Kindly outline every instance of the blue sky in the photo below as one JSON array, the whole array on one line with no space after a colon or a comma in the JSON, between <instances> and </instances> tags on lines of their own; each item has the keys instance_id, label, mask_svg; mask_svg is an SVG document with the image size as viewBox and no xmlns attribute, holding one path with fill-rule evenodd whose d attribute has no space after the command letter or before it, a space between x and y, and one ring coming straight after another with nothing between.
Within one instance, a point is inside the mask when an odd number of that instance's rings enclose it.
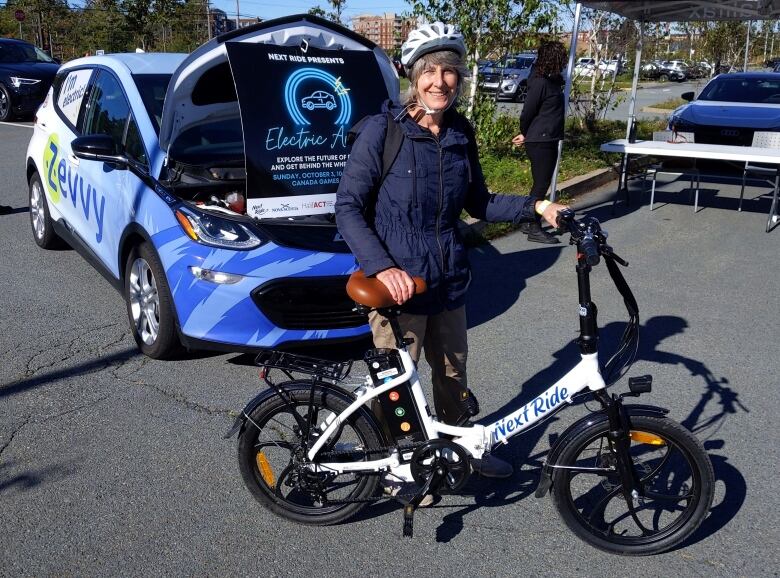
<instances>
[{"instance_id":1,"label":"blue sky","mask_svg":"<svg viewBox=\"0 0 780 578\"><path fill-rule=\"evenodd\" d=\"M314 0L239 0L239 9L242 17L251 17L258 16L266 19L306 12L313 7L319 5L327 11L329 7L327 0L318 1ZM344 15L347 22L351 16L365 13L380 14L386 12L404 13L410 10L410 5L404 0L347 0ZM231 17L235 17L236 11L236 0L212 0L212 5L223 10Z\"/></svg>"}]
</instances>

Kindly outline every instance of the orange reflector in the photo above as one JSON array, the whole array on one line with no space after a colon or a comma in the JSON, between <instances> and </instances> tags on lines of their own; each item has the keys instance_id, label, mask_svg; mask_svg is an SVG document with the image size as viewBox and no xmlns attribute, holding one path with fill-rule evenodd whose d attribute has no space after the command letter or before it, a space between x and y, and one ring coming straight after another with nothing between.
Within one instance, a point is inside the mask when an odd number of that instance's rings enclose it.
<instances>
[{"instance_id":1,"label":"orange reflector","mask_svg":"<svg viewBox=\"0 0 780 578\"><path fill-rule=\"evenodd\" d=\"M271 467L263 451L256 453L256 461L260 474L265 482L271 489L275 488L275 477Z\"/></svg>"},{"instance_id":2,"label":"orange reflector","mask_svg":"<svg viewBox=\"0 0 780 578\"><path fill-rule=\"evenodd\" d=\"M660 437L656 435L647 432L639 431L633 431L633 429L630 433L630 437L634 442L647 444L652 445L665 445L665 441Z\"/></svg>"},{"instance_id":3,"label":"orange reflector","mask_svg":"<svg viewBox=\"0 0 780 578\"><path fill-rule=\"evenodd\" d=\"M193 240L197 240L198 237L193 228L189 220L184 214L177 210L175 213L177 219L187 235Z\"/></svg>"}]
</instances>

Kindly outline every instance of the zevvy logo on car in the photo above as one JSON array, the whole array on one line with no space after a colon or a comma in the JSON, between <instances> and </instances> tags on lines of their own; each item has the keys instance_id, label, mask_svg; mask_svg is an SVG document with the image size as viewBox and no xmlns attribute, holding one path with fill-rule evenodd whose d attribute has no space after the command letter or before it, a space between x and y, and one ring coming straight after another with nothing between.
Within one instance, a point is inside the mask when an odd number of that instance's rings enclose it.
<instances>
[{"instance_id":1,"label":"zevvy logo on car","mask_svg":"<svg viewBox=\"0 0 780 578\"><path fill-rule=\"evenodd\" d=\"M55 133L50 135L44 151L44 171L43 180L48 191L50 199L56 204L63 202L71 202L74 209L80 210L86 222L94 226L96 243L101 243L103 236L105 201L105 195L101 193L78 172L78 167L64 158L57 133Z\"/></svg>"}]
</instances>

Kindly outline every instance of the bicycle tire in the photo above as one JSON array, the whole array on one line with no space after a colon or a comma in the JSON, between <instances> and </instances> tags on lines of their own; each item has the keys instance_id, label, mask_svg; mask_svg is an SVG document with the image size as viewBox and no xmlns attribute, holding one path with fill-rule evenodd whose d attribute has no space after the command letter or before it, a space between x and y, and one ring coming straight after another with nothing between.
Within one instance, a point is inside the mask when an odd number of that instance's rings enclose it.
<instances>
[{"instance_id":1,"label":"bicycle tire","mask_svg":"<svg viewBox=\"0 0 780 578\"><path fill-rule=\"evenodd\" d=\"M552 499L563 521L582 540L604 551L624 555L650 555L668 551L683 542L699 527L709 511L713 499L714 475L712 465L700 441L681 425L664 417L631 416L631 455L641 479L645 496L637 502L633 514L622 494L619 477L560 469L554 470ZM584 424L560 443L565 444L556 465L572 467L610 467L615 459L607 443L608 421ZM680 515L666 523L671 514L678 511Z\"/></svg>"},{"instance_id":2,"label":"bicycle tire","mask_svg":"<svg viewBox=\"0 0 780 578\"><path fill-rule=\"evenodd\" d=\"M294 464L303 454L303 433L292 411L305 420L307 416L312 385L309 381L280 383L289 398L289 402L278 396L268 398L251 411L239 437L238 448L239 467L245 484L260 504L279 516L301 524L312 525L329 525L344 522L361 510L367 502L359 502L375 495L380 473L354 473L335 475L325 472L307 474ZM324 451L359 452L382 447L381 436L375 421L365 408L361 408L344 421L340 429L326 445ZM324 431L323 420L333 414L338 415L348 407L348 398L329 388L315 386L313 401L316 424L315 433ZM340 458L327 457L328 461L359 461L355 456L344 455ZM318 495L307 490L306 485L322 490Z\"/></svg>"}]
</instances>

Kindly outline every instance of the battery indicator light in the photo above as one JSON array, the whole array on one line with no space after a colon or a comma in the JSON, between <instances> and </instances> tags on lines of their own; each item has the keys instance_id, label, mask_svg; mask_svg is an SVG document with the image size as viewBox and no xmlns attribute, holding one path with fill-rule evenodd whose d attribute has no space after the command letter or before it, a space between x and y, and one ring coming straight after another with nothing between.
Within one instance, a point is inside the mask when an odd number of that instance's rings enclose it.
<instances>
[{"instance_id":1,"label":"battery indicator light","mask_svg":"<svg viewBox=\"0 0 780 578\"><path fill-rule=\"evenodd\" d=\"M411 424L408 422L402 422L400 425L401 430L405 432L406 432L410 431L411 427Z\"/></svg>"},{"instance_id":2,"label":"battery indicator light","mask_svg":"<svg viewBox=\"0 0 780 578\"><path fill-rule=\"evenodd\" d=\"M399 417L403 417L405 414L406 413L404 408L402 407L398 407L393 411L395 411L395 415Z\"/></svg>"},{"instance_id":3,"label":"battery indicator light","mask_svg":"<svg viewBox=\"0 0 780 578\"><path fill-rule=\"evenodd\" d=\"M391 391L389 394L389 399L394 402L397 402L400 398L400 396L398 392L396 391Z\"/></svg>"}]
</instances>

